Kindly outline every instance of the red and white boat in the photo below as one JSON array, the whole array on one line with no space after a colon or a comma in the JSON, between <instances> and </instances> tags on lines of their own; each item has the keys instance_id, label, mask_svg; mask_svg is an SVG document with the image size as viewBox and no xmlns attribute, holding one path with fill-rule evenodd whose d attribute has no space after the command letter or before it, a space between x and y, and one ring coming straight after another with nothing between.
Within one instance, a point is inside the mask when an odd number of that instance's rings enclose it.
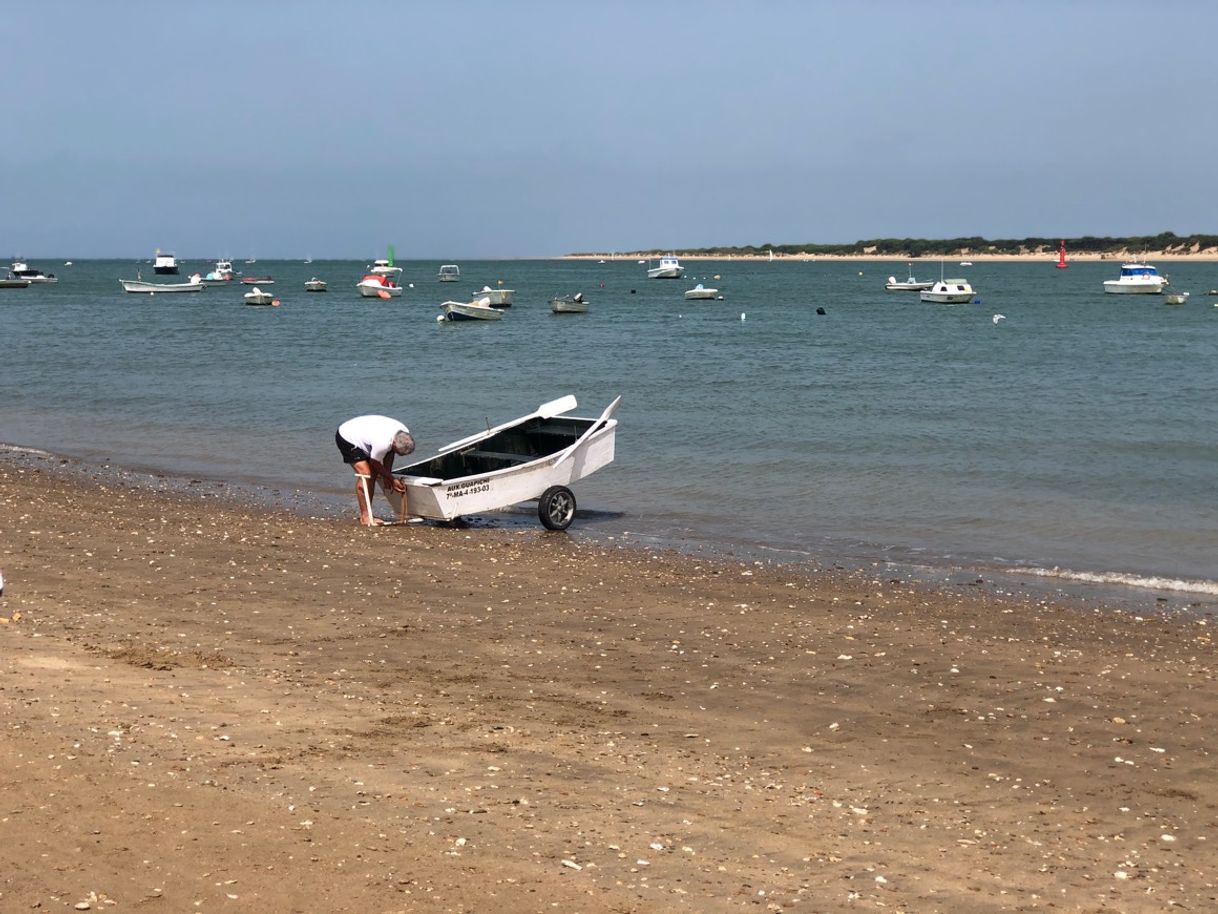
<instances>
[{"instance_id":1,"label":"red and white boat","mask_svg":"<svg viewBox=\"0 0 1218 914\"><path fill-rule=\"evenodd\" d=\"M401 286L397 284L393 275L385 274L367 273L356 286L362 297L378 297L384 299L401 296L402 290Z\"/></svg>"}]
</instances>

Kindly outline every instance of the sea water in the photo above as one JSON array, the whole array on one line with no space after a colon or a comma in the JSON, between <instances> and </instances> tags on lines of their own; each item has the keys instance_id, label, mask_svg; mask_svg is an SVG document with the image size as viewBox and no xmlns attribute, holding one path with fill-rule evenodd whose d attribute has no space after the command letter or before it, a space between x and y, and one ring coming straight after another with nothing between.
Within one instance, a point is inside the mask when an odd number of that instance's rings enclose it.
<instances>
[{"instance_id":1,"label":"sea water","mask_svg":"<svg viewBox=\"0 0 1218 914\"><path fill-rule=\"evenodd\" d=\"M438 283L439 262L403 261L404 296L387 301L360 298L355 287L367 265L350 261L263 261L246 269L273 276L280 307L245 307L237 282L193 294L125 295L118 282L152 266L112 260L36 265L60 275L59 284L0 291L0 441L153 470L310 492L320 504L348 506L349 475L332 443L335 426L356 413L385 413L407 422L425 452L571 392L579 398L579 415L595 416L619 393L623 397L615 463L574 486L581 510L573 531L809 562L888 562L900 567L1018 569L1026 575L1164 588L1207 602L1218 594L1218 301L1218 263L1184 263L1165 267L1175 289L1192 291L1188 305L1167 307L1162 296L1105 296L1101 282L1117 275L1119 263L987 263L943 268L972 282L978 301L968 305L923 305L916 294L884 291L887 275L906 276L906 263L689 261L682 280L647 280L646 265L629 258L604 261L462 261L460 283ZM514 305L500 322L437 323L441 300L468 300L483 285L515 289ZM591 304L586 315L552 315L547 300L581 290ZM723 301L684 301L683 292L698 282L720 289ZM305 293L302 283L314 274L330 282L327 293ZM939 278L939 262L916 262L918 278ZM534 523L525 508L498 523ZM184 264L181 279L209 263Z\"/></svg>"}]
</instances>

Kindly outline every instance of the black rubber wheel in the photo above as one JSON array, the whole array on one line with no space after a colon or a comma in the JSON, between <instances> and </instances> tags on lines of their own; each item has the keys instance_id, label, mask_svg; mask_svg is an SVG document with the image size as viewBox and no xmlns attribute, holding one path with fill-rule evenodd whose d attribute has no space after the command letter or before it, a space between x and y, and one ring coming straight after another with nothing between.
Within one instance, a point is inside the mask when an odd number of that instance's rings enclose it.
<instances>
[{"instance_id":1,"label":"black rubber wheel","mask_svg":"<svg viewBox=\"0 0 1218 914\"><path fill-rule=\"evenodd\" d=\"M564 530L569 527L574 517L576 509L576 500L572 491L564 486L557 485L549 487L541 496L538 505L538 514L542 523L546 528L557 531Z\"/></svg>"}]
</instances>

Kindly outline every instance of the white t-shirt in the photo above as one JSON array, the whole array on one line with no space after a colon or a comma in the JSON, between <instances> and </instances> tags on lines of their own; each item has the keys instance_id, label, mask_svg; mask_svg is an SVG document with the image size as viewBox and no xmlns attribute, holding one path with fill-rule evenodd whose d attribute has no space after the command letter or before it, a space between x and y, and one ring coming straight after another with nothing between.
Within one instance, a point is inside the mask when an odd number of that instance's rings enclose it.
<instances>
[{"instance_id":1,"label":"white t-shirt","mask_svg":"<svg viewBox=\"0 0 1218 914\"><path fill-rule=\"evenodd\" d=\"M409 432L408 428L398 420L379 415L365 415L350 419L339 426L338 433L342 438L365 451L374 459L382 463L392 446L394 436L399 432Z\"/></svg>"}]
</instances>

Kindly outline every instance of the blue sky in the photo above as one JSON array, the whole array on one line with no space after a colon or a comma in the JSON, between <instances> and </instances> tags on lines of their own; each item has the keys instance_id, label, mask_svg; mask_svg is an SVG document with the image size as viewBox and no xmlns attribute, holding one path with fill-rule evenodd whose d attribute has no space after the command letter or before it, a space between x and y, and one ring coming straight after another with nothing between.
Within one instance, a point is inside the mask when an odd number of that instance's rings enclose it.
<instances>
[{"instance_id":1,"label":"blue sky","mask_svg":"<svg viewBox=\"0 0 1218 914\"><path fill-rule=\"evenodd\" d=\"M854 241L861 238L1218 232L1215 156L1218 124L1212 115L1218 5L1211 2L652 2L366 2L10 2L18 8L22 40L7 40L0 61L6 108L1 156L0 244L15 254L88 257L149 255L156 246L185 256L370 257L394 242L399 258L507 257L728 244Z\"/></svg>"}]
</instances>

